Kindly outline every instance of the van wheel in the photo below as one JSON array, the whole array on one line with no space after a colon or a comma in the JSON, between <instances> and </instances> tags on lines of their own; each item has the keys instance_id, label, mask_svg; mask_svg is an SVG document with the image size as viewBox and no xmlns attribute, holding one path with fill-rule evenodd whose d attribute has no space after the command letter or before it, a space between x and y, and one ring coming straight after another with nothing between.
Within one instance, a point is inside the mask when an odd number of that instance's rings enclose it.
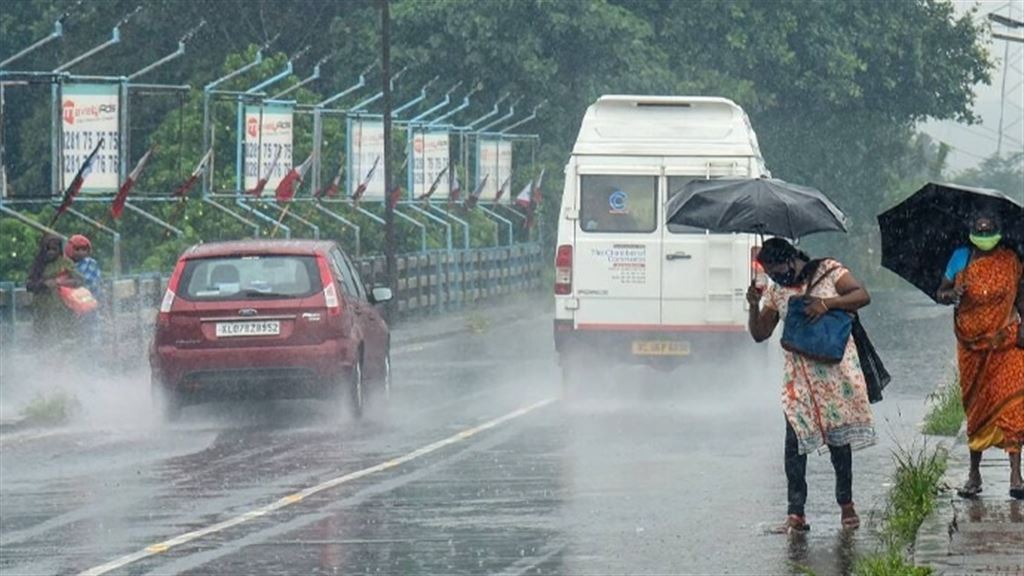
<instances>
[{"instance_id":1,"label":"van wheel","mask_svg":"<svg viewBox=\"0 0 1024 576\"><path fill-rule=\"evenodd\" d=\"M162 422L169 423L176 421L180 416L183 402L178 391L167 389L158 379L154 378L151 381L151 397L153 405L160 417Z\"/></svg>"}]
</instances>

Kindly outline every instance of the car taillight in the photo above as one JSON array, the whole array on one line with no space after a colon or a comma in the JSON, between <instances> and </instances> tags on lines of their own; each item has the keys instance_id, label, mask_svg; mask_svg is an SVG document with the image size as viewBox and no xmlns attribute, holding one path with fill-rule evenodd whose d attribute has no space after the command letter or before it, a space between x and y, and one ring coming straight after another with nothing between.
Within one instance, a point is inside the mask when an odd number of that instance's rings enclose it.
<instances>
[{"instance_id":1,"label":"car taillight","mask_svg":"<svg viewBox=\"0 0 1024 576\"><path fill-rule=\"evenodd\" d=\"M169 325L170 314L176 295L175 291L177 290L181 275L185 265L184 260L179 260L170 278L159 309L158 318L159 325L164 326Z\"/></svg>"},{"instance_id":2,"label":"car taillight","mask_svg":"<svg viewBox=\"0 0 1024 576\"><path fill-rule=\"evenodd\" d=\"M573 249L571 245L562 245L557 248L555 262L555 280L554 291L556 295L566 295L571 294L572 290L573 260Z\"/></svg>"},{"instance_id":3,"label":"car taillight","mask_svg":"<svg viewBox=\"0 0 1024 576\"><path fill-rule=\"evenodd\" d=\"M340 315L341 311L340 302L335 285L331 282L324 290L325 304L328 310L328 314L331 316L335 316Z\"/></svg>"},{"instance_id":4,"label":"car taillight","mask_svg":"<svg viewBox=\"0 0 1024 576\"><path fill-rule=\"evenodd\" d=\"M342 311L341 302L328 264L326 260L322 255L317 257L318 266L324 288L323 292L325 303L329 316L339 316Z\"/></svg>"}]
</instances>

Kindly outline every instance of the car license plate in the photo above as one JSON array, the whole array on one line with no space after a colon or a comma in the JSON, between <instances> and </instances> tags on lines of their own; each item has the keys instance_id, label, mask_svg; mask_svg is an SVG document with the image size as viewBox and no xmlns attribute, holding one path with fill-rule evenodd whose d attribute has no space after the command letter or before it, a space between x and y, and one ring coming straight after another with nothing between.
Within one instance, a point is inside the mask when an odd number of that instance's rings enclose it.
<instances>
[{"instance_id":1,"label":"car license plate","mask_svg":"<svg viewBox=\"0 0 1024 576\"><path fill-rule=\"evenodd\" d=\"M632 354L640 356L685 356L690 354L690 344L686 341L634 341L632 344Z\"/></svg>"},{"instance_id":2,"label":"car license plate","mask_svg":"<svg viewBox=\"0 0 1024 576\"><path fill-rule=\"evenodd\" d=\"M217 338L228 337L267 336L280 335L280 322L275 320L273 321L267 321L231 322L222 322L216 324L216 334Z\"/></svg>"}]
</instances>

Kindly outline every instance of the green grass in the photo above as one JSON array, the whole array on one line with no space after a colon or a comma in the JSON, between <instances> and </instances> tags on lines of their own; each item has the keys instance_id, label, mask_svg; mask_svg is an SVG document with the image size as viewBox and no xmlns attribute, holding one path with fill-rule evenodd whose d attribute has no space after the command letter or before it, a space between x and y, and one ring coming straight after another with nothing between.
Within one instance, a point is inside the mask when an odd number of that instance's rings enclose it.
<instances>
[{"instance_id":1,"label":"green grass","mask_svg":"<svg viewBox=\"0 0 1024 576\"><path fill-rule=\"evenodd\" d=\"M942 387L932 394L930 398L934 403L925 418L922 432L929 435L948 436L956 436L965 417L964 410L962 405L960 385L958 379L953 379L950 383Z\"/></svg>"},{"instance_id":2,"label":"green grass","mask_svg":"<svg viewBox=\"0 0 1024 576\"><path fill-rule=\"evenodd\" d=\"M930 449L926 443L923 447L906 449L898 445L892 454L896 468L892 478L893 483L888 495L888 503L881 532L882 548L880 552L860 558L853 569L856 576L926 576L932 573L931 569L915 567L906 560L905 552L914 542L918 528L928 515L933 511L941 482L947 466L947 452L942 448Z\"/></svg>"},{"instance_id":3,"label":"green grass","mask_svg":"<svg viewBox=\"0 0 1024 576\"><path fill-rule=\"evenodd\" d=\"M54 426L67 423L80 410L80 405L74 394L59 390L48 394L37 393L29 403L21 411L21 415L27 424L39 426Z\"/></svg>"},{"instance_id":4,"label":"green grass","mask_svg":"<svg viewBox=\"0 0 1024 576\"><path fill-rule=\"evenodd\" d=\"M933 572L932 568L922 567L916 567L907 562L903 555L898 550L890 549L884 553L876 554L858 561L854 571L857 576L930 576Z\"/></svg>"}]
</instances>

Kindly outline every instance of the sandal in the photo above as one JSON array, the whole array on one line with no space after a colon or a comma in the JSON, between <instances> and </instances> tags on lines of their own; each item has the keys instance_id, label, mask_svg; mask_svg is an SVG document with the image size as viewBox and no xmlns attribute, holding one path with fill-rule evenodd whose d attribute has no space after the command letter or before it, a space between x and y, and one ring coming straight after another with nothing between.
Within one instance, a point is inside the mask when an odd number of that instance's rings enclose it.
<instances>
[{"instance_id":1,"label":"sandal","mask_svg":"<svg viewBox=\"0 0 1024 576\"><path fill-rule=\"evenodd\" d=\"M802 515L790 514L783 523L771 530L772 533L779 534L803 533L810 530L810 526Z\"/></svg>"},{"instance_id":2,"label":"sandal","mask_svg":"<svg viewBox=\"0 0 1024 576\"><path fill-rule=\"evenodd\" d=\"M961 488L957 489L957 495L965 499L973 499L982 493L983 489L981 483L975 484L968 481Z\"/></svg>"},{"instance_id":3,"label":"sandal","mask_svg":"<svg viewBox=\"0 0 1024 576\"><path fill-rule=\"evenodd\" d=\"M860 520L854 508L854 505L851 501L850 503L841 505L841 524L844 529L854 530L860 528Z\"/></svg>"}]
</instances>

